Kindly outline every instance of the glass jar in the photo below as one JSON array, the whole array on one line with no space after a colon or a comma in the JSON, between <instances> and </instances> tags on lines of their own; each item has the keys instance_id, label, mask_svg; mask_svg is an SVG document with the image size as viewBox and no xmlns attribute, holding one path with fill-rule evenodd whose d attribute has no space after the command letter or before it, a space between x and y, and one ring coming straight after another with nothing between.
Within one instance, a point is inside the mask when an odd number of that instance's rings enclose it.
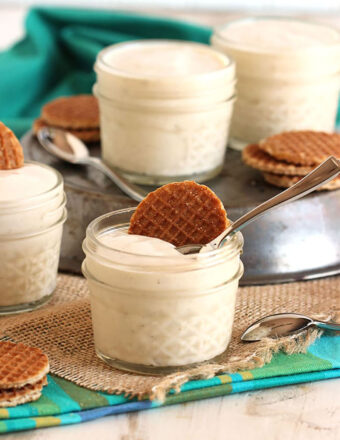
<instances>
[{"instance_id":1,"label":"glass jar","mask_svg":"<svg viewBox=\"0 0 340 440\"><path fill-rule=\"evenodd\" d=\"M238 232L218 250L197 255L152 256L118 250L111 246L104 245L100 238L105 234L127 230L130 218L136 208L130 208L107 214L96 219L88 226L83 248L86 255L82 269L89 285L95 346L98 356L109 364L120 369L142 373L158 374L181 370L216 357L225 351L231 336L238 283L243 273L243 266L240 259L243 243L242 235Z\"/></svg>"},{"instance_id":2,"label":"glass jar","mask_svg":"<svg viewBox=\"0 0 340 440\"><path fill-rule=\"evenodd\" d=\"M33 310L48 301L55 290L63 223L66 219L66 199L63 189L63 178L55 169L35 162L25 162L24 167L14 170L0 170L0 188L2 193L0 197L0 253L1 257L0 272L0 315ZM46 181L38 182L47 178L49 179L50 185ZM33 181L34 187L30 186Z\"/></svg>"},{"instance_id":3,"label":"glass jar","mask_svg":"<svg viewBox=\"0 0 340 440\"><path fill-rule=\"evenodd\" d=\"M234 108L230 132L230 145L237 150L250 143L256 143L267 137L284 131L299 130L316 130L330 132L334 130L338 101L338 95L340 83L340 34L335 30L319 24L287 18L271 17L256 17L233 21L215 30L211 40L212 46L231 57L236 61L237 81L237 101Z\"/></svg>"},{"instance_id":4,"label":"glass jar","mask_svg":"<svg viewBox=\"0 0 340 440\"><path fill-rule=\"evenodd\" d=\"M93 90L99 101L102 151L103 161L132 181L143 184L162 184L174 181L190 179L205 181L217 175L222 168L227 142L229 126L234 100L235 68L232 60L205 45L178 41L150 40L113 45L99 52L95 66L98 80Z\"/></svg>"}]
</instances>

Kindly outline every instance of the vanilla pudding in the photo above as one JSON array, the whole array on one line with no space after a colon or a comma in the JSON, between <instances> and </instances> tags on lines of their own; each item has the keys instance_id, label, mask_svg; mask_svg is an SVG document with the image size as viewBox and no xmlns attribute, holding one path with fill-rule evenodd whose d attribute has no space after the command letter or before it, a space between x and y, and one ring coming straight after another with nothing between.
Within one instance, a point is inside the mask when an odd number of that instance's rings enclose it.
<instances>
[{"instance_id":1,"label":"vanilla pudding","mask_svg":"<svg viewBox=\"0 0 340 440\"><path fill-rule=\"evenodd\" d=\"M236 148L240 148L249 143L255 143L264 138L283 131L311 129L322 131L334 131L338 100L340 63L340 35L336 30L314 23L284 18L260 17L238 20L216 29L211 41L214 47L235 60L237 72L237 96L231 126L231 145Z\"/></svg>"},{"instance_id":2,"label":"vanilla pudding","mask_svg":"<svg viewBox=\"0 0 340 440\"><path fill-rule=\"evenodd\" d=\"M225 350L230 340L232 328L238 282L243 272L240 256L243 242L241 233L236 235L222 248L217 251L193 256L180 254L171 244L155 238L127 234L128 222L135 209L117 211L98 218L89 225L83 247L86 257L83 264L83 272L89 282L93 326L96 351L101 358L116 367L135 371L156 373L176 369L213 358Z\"/></svg>"},{"instance_id":3,"label":"vanilla pudding","mask_svg":"<svg viewBox=\"0 0 340 440\"><path fill-rule=\"evenodd\" d=\"M0 253L1 257L0 272L0 314L8 313L33 309L49 298L55 287L63 223L65 219L65 198L62 179L59 173L49 167L38 163L28 162L23 167L9 170L0 170Z\"/></svg>"},{"instance_id":4,"label":"vanilla pudding","mask_svg":"<svg viewBox=\"0 0 340 440\"><path fill-rule=\"evenodd\" d=\"M102 148L103 159L112 167L116 168L131 180L141 183L158 184L193 176L199 181L205 180L219 173L223 163L234 99L235 68L231 59L202 44L162 40L151 40L119 44L108 47L99 53L95 66L97 77L94 93L99 98Z\"/></svg>"}]
</instances>

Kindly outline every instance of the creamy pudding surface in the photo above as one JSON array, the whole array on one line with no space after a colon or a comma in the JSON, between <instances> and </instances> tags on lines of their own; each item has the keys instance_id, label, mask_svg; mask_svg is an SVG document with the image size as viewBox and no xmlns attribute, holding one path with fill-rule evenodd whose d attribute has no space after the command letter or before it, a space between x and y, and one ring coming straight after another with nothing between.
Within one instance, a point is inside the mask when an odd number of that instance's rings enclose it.
<instances>
[{"instance_id":1,"label":"creamy pudding surface","mask_svg":"<svg viewBox=\"0 0 340 440\"><path fill-rule=\"evenodd\" d=\"M0 203L5 202L9 202L39 195L53 188L57 183L57 175L49 169L38 164L30 163L25 163L23 167L9 170L0 170Z\"/></svg>"},{"instance_id":2,"label":"creamy pudding surface","mask_svg":"<svg viewBox=\"0 0 340 440\"><path fill-rule=\"evenodd\" d=\"M89 236L84 242L84 250L87 255L82 268L90 286L91 305L95 344L98 355L110 364L129 369L138 369L138 365L156 367L182 366L210 359L222 353L228 345L231 335L238 282L243 270L239 257L241 236L235 236L233 244L229 243L230 250L220 257L210 259L206 256L183 256L171 244L155 238L127 234L126 230L113 230L98 235L96 251L92 250Z\"/></svg>"},{"instance_id":3,"label":"creamy pudding surface","mask_svg":"<svg viewBox=\"0 0 340 440\"><path fill-rule=\"evenodd\" d=\"M321 25L294 20L276 19L259 19L253 20L251 19L232 23L220 31L220 35L229 41L249 49L253 48L256 50L297 50L327 46L339 43L339 37L338 32Z\"/></svg>"},{"instance_id":4,"label":"creamy pudding surface","mask_svg":"<svg viewBox=\"0 0 340 440\"><path fill-rule=\"evenodd\" d=\"M169 41L163 42L153 42L146 44L142 42L120 47L120 49L109 52L103 57L103 61L107 66L118 70L127 74L140 77L145 76L187 76L204 74L225 68L227 64L224 57L204 46L179 43Z\"/></svg>"}]
</instances>

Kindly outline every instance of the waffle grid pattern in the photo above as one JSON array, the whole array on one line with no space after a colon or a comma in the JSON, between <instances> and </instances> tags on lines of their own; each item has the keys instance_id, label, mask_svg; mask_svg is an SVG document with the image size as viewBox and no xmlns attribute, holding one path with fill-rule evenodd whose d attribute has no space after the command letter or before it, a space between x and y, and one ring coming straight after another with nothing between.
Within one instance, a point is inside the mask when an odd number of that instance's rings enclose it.
<instances>
[{"instance_id":1,"label":"waffle grid pattern","mask_svg":"<svg viewBox=\"0 0 340 440\"><path fill-rule=\"evenodd\" d=\"M318 165L332 155L340 159L340 133L331 133L308 131L293 131L275 135L263 140L259 144L260 149L277 159L286 161L298 165L307 165L314 166Z\"/></svg>"},{"instance_id":2,"label":"waffle grid pattern","mask_svg":"<svg viewBox=\"0 0 340 440\"><path fill-rule=\"evenodd\" d=\"M17 388L23 387L25 385L35 383L42 379L49 372L49 364L47 356L38 348L27 346L23 344L17 344L7 341L0 341L0 389Z\"/></svg>"},{"instance_id":3,"label":"waffle grid pattern","mask_svg":"<svg viewBox=\"0 0 340 440\"><path fill-rule=\"evenodd\" d=\"M250 144L243 150L242 154L242 158L245 163L250 166L263 172L285 175L294 176L303 176L307 174L313 170L313 166L301 166L278 160L271 156L260 148L257 144Z\"/></svg>"},{"instance_id":4,"label":"waffle grid pattern","mask_svg":"<svg viewBox=\"0 0 340 440\"><path fill-rule=\"evenodd\" d=\"M215 194L206 186L187 181L188 182L172 183L164 186L149 194L139 205L131 219L130 224L129 233L134 234L158 238L171 243L176 246L181 246L187 244L205 244L217 237L229 224L225 211L221 202Z\"/></svg>"}]
</instances>

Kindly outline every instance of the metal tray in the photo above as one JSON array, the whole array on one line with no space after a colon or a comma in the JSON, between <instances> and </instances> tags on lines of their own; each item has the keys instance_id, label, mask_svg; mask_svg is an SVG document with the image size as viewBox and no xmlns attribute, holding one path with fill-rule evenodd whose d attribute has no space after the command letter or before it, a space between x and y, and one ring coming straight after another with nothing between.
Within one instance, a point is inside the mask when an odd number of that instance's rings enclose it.
<instances>
[{"instance_id":1,"label":"metal tray","mask_svg":"<svg viewBox=\"0 0 340 440\"><path fill-rule=\"evenodd\" d=\"M340 273L340 190L313 193L303 199L279 208L255 221L243 230L245 244L242 258L246 271L241 281L242 285L276 283L321 277ZM94 169L67 164L51 156L42 149L32 132L28 132L22 139L26 159L38 161L52 166L60 171L64 177L67 196L68 219L65 225L61 253L60 270L76 273L80 273L81 263L84 257L81 247L87 225L99 215L114 210L133 206L137 204L125 195L102 174ZM223 170L219 176L207 183L223 201L229 217L234 220L255 206L277 194L280 190L265 183L260 173L242 164L240 153L228 149ZM91 151L92 155L100 155L100 147L93 147Z\"/></svg>"}]
</instances>

